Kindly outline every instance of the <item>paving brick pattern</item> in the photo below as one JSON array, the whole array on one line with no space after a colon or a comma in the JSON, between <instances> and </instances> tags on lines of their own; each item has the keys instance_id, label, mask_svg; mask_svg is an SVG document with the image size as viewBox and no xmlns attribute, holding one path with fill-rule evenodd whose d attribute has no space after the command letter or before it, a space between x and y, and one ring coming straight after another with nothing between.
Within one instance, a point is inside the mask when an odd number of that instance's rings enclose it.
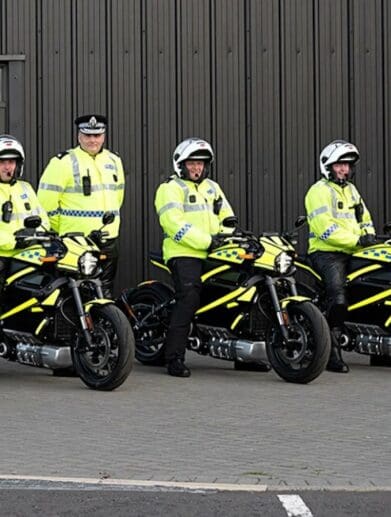
<instances>
[{"instance_id":1,"label":"paving brick pattern","mask_svg":"<svg viewBox=\"0 0 391 517\"><path fill-rule=\"evenodd\" d=\"M74 477L265 484L271 487L354 487L363 488L391 486L391 449L389 437L391 426L391 369L368 367L368 358L352 354L347 357L352 371L347 375L326 372L317 380L306 386L289 384L281 380L273 373L235 372L231 363L201 357L189 352L187 361L192 370L191 379L178 379L167 376L162 368L149 368L137 364L125 384L113 393L90 391L76 378L54 378L49 371L0 362L0 474Z\"/></svg>"}]
</instances>

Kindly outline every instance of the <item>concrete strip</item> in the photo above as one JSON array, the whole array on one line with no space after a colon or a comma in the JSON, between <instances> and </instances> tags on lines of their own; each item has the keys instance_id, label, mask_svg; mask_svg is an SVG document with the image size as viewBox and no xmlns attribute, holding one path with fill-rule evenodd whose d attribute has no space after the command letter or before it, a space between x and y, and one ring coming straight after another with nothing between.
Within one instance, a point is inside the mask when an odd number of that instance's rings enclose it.
<instances>
[{"instance_id":1,"label":"concrete strip","mask_svg":"<svg viewBox=\"0 0 391 517\"><path fill-rule=\"evenodd\" d=\"M47 483L66 483L86 485L94 485L110 487L123 487L160 488L190 490L237 491L265 492L267 489L267 485L251 484L211 483L197 482L158 481L144 480L108 479L78 478L68 477L28 476L0 475L0 488L1 486L1 481L31 481Z\"/></svg>"}]
</instances>

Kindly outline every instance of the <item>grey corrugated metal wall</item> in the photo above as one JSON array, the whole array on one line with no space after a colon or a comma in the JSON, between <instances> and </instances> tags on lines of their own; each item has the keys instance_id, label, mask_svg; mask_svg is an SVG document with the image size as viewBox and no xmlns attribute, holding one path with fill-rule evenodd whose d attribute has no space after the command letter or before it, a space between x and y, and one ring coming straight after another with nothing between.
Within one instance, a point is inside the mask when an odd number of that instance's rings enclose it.
<instances>
[{"instance_id":1,"label":"grey corrugated metal wall","mask_svg":"<svg viewBox=\"0 0 391 517\"><path fill-rule=\"evenodd\" d=\"M76 114L92 111L107 113L110 120L109 147L119 151L128 173L126 199L123 215L120 285L131 285L141 280L148 271L146 256L149 248L158 249L160 232L153 210L154 189L170 172L172 150L181 137L199 135L211 141L217 154L213 172L231 200L243 224L257 231L291 227L296 215L302 212L304 193L317 176L317 158L321 147L334 138L352 139L361 150L362 159L358 168L357 183L367 200L378 227L391 217L388 172L391 160L390 141L390 61L391 5L385 0L0 0L0 62L9 64L11 88L9 94L9 129L24 139L28 156L28 177L35 184L50 156L74 144L75 136L72 120Z\"/></svg>"}]
</instances>

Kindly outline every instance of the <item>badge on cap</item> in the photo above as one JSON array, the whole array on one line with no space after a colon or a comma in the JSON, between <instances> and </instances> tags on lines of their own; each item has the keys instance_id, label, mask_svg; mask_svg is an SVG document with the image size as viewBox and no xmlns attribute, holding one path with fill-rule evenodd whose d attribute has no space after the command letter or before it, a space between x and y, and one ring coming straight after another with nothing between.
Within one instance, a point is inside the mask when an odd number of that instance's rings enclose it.
<instances>
[{"instance_id":1,"label":"badge on cap","mask_svg":"<svg viewBox=\"0 0 391 517\"><path fill-rule=\"evenodd\" d=\"M106 131L107 121L106 117L99 115L84 115L76 118L75 123L77 125L78 129L81 133L88 134L102 134Z\"/></svg>"}]
</instances>

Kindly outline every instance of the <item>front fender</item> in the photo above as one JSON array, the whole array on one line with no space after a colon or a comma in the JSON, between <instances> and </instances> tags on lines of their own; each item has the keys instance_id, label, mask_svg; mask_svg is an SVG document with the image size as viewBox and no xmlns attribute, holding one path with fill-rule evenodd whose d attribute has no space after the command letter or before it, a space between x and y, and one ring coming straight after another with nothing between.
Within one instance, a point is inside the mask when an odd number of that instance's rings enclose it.
<instances>
[{"instance_id":1,"label":"front fender","mask_svg":"<svg viewBox=\"0 0 391 517\"><path fill-rule=\"evenodd\" d=\"M90 312L91 308L94 306L101 306L111 304L115 303L114 302L113 300L109 299L101 298L103 299L98 299L90 300L84 304L83 305L84 309L86 313Z\"/></svg>"},{"instance_id":2,"label":"front fender","mask_svg":"<svg viewBox=\"0 0 391 517\"><path fill-rule=\"evenodd\" d=\"M312 301L311 298L299 295L294 295L282 299L280 302L282 308L285 309L289 304L293 302L296 303L301 303L305 302Z\"/></svg>"}]
</instances>

